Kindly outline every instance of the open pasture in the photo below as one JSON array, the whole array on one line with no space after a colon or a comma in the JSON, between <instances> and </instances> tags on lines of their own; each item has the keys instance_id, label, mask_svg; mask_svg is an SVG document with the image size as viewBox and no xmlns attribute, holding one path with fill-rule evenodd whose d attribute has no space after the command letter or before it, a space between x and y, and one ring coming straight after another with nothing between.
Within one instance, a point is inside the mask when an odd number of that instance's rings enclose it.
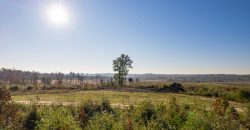
<instances>
[{"instance_id":1,"label":"open pasture","mask_svg":"<svg viewBox=\"0 0 250 130\"><path fill-rule=\"evenodd\" d=\"M29 104L32 103L35 99L38 103L45 104L62 104L66 105L75 104L79 104L88 100L89 99L96 101L100 101L105 98L110 100L110 103L115 106L117 106L121 105L121 106L133 104L137 104L143 101L147 100L160 104L158 103L168 104L171 99L172 101L172 98L176 98L178 103L183 104L191 104L189 105L201 104L205 105L209 108L214 101L215 103L216 98L208 98L200 96L194 96L182 94L168 93L164 93L142 92L129 92L113 91L103 90L95 91L91 91L87 90L89 91L70 91L62 93L50 93L36 94L16 95L12 96L13 101L21 103ZM245 104L234 102L230 102L230 106L231 105L235 107L240 111L244 111L245 107Z\"/></svg>"}]
</instances>

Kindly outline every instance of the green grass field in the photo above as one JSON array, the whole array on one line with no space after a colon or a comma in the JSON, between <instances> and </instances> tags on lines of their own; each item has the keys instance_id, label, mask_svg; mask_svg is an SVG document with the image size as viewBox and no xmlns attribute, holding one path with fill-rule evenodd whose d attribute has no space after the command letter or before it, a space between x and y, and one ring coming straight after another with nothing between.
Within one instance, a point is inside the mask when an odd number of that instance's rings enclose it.
<instances>
[{"instance_id":1,"label":"green grass field","mask_svg":"<svg viewBox=\"0 0 250 130\"><path fill-rule=\"evenodd\" d=\"M136 104L146 100L149 100L155 103L161 103L168 104L171 99L175 97L179 103L184 104L192 104L190 105L201 104L210 107L211 105L215 100L215 98L207 98L199 96L194 96L182 94L166 93L160 93L138 92L130 92L108 91L68 91L70 92L62 93L38 94L36 94L16 95L12 96L13 101L27 104L36 99L39 98L39 102L42 104L60 103L65 104L77 104L85 101L89 99L96 101L100 101L104 98L105 98L109 99L112 105L123 105ZM239 111L244 111L245 107L245 104L233 102L230 102L230 105L236 107Z\"/></svg>"}]
</instances>

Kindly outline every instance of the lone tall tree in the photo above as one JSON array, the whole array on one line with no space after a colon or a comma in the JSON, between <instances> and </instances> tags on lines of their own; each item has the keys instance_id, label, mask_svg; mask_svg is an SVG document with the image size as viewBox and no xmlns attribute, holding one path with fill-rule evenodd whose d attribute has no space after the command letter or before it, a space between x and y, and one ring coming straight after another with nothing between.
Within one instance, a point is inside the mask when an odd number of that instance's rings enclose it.
<instances>
[{"instance_id":1,"label":"lone tall tree","mask_svg":"<svg viewBox=\"0 0 250 130\"><path fill-rule=\"evenodd\" d=\"M113 61L113 69L116 73L117 72L114 76L114 79L118 81L119 85L122 86L124 85L124 80L126 75L128 74L130 68L131 69L133 68L132 65L133 62L128 55L122 54L120 54L122 55L114 60Z\"/></svg>"}]
</instances>

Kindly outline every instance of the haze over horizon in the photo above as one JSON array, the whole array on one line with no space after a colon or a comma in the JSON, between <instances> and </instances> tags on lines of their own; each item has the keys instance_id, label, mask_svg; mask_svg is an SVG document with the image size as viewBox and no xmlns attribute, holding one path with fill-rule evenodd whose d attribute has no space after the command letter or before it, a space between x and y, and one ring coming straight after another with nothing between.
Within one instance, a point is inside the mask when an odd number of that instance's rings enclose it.
<instances>
[{"instance_id":1,"label":"haze over horizon","mask_svg":"<svg viewBox=\"0 0 250 130\"><path fill-rule=\"evenodd\" d=\"M133 67L135 68L129 73L138 74L150 73L159 74L250 74L250 1L246 0L239 1L233 0L218 0L203 1L193 0L189 1L181 0L177 1L159 0L155 1L147 0L122 0L118 1L114 0L87 0L83 1L79 0L42 0L38 1L30 0L0 0L0 68L14 68L19 70L23 70L43 72L60 72L67 73L71 72L94 73L113 73L112 68L112 61L122 53L129 55L134 62Z\"/></svg>"},{"instance_id":2,"label":"haze over horizon","mask_svg":"<svg viewBox=\"0 0 250 130\"><path fill-rule=\"evenodd\" d=\"M41 71L26 69L10 68L4 67L0 67L0 70L4 68L5 69L17 70L22 71L36 72L41 73L59 73L68 74L72 72L74 73L87 74L91 75L100 74L105 74L109 75L111 74L115 74L115 72L91 72L91 73L76 71L55 71L57 70L53 71ZM142 75L146 74L161 75L250 75L250 74L245 73L241 74L233 73L153 73L147 72L149 73L129 73L129 75Z\"/></svg>"}]
</instances>

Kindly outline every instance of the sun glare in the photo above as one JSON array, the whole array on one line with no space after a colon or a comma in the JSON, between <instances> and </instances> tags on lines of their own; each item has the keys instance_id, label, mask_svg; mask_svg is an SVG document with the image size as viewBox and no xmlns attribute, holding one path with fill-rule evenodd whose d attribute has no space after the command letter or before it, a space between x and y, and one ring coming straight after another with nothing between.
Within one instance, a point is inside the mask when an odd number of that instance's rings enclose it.
<instances>
[{"instance_id":1,"label":"sun glare","mask_svg":"<svg viewBox=\"0 0 250 130\"><path fill-rule=\"evenodd\" d=\"M57 26L62 26L68 23L69 21L69 13L67 9L63 6L60 4L51 6L48 8L46 13L47 13L48 20L53 24Z\"/></svg>"}]
</instances>

